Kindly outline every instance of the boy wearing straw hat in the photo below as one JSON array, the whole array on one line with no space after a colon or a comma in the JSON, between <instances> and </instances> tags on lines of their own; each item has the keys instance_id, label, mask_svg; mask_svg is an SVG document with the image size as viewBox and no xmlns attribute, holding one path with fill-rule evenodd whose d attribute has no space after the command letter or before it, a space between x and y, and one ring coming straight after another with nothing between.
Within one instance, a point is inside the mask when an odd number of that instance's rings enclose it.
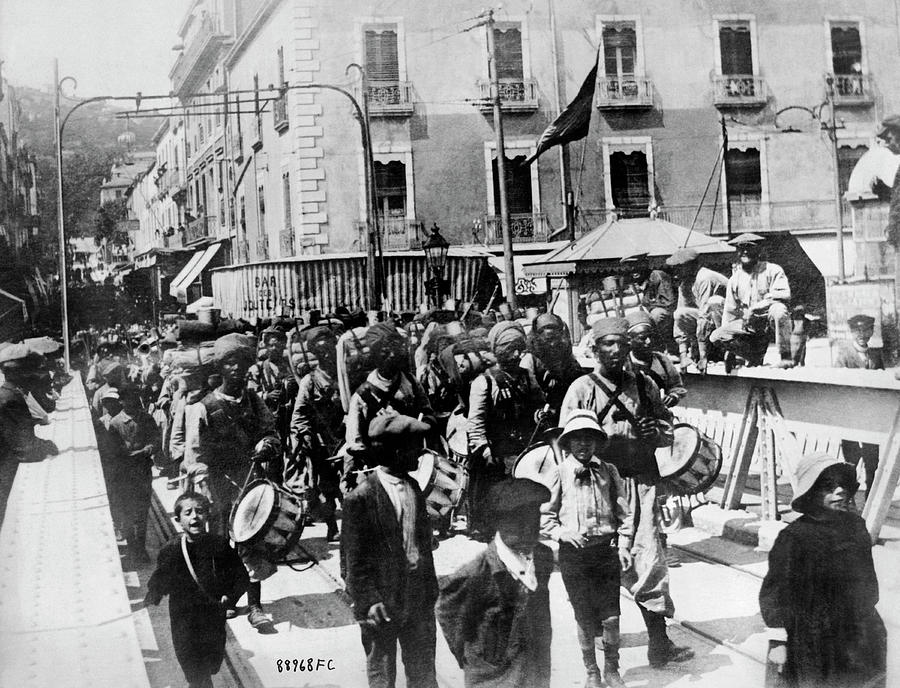
<instances>
[{"instance_id":1,"label":"boy wearing straw hat","mask_svg":"<svg viewBox=\"0 0 900 688\"><path fill-rule=\"evenodd\" d=\"M564 584L575 613L579 642L587 675L586 688L599 688L605 682L609 688L620 688L625 685L619 673L619 591L621 570L630 568L633 562L631 552L634 535L634 506L628 502L634 491L629 491L615 467L596 456L607 437L598 424L596 414L590 410L576 410L570 414L558 441L565 457L550 477L550 500L542 505L541 529L543 535L559 542L559 564ZM596 661L595 640L599 635L602 639L604 658L603 678Z\"/></svg>"}]
</instances>

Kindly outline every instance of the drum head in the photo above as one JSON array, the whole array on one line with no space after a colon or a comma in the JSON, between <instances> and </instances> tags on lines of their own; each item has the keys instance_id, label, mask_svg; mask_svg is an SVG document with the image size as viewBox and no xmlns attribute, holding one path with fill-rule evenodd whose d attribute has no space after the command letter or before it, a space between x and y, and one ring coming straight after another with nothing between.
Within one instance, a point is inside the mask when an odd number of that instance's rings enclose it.
<instances>
[{"instance_id":1,"label":"drum head","mask_svg":"<svg viewBox=\"0 0 900 688\"><path fill-rule=\"evenodd\" d=\"M525 450L516 461L513 468L513 477L518 478L526 478L539 483L549 488L552 474L561 460L559 450L555 442L540 442Z\"/></svg>"},{"instance_id":2,"label":"drum head","mask_svg":"<svg viewBox=\"0 0 900 688\"><path fill-rule=\"evenodd\" d=\"M670 448L662 448L656 452L656 459L659 472L661 477L668 477L678 474L690 465L699 447L700 437L698 433L692 426L685 424L677 424L674 428L674 441ZM663 451L669 449L671 451Z\"/></svg>"},{"instance_id":3,"label":"drum head","mask_svg":"<svg viewBox=\"0 0 900 688\"><path fill-rule=\"evenodd\" d=\"M424 493L428 492L428 488L431 483L435 467L435 454L430 451L425 451L419 458L418 467L415 471L411 471L407 474L419 485L420 490Z\"/></svg>"},{"instance_id":4,"label":"drum head","mask_svg":"<svg viewBox=\"0 0 900 688\"><path fill-rule=\"evenodd\" d=\"M263 481L250 485L241 498L235 509L232 526L232 533L235 543L244 543L250 541L264 529L268 520L274 509L276 496L274 486L267 481Z\"/></svg>"}]
</instances>

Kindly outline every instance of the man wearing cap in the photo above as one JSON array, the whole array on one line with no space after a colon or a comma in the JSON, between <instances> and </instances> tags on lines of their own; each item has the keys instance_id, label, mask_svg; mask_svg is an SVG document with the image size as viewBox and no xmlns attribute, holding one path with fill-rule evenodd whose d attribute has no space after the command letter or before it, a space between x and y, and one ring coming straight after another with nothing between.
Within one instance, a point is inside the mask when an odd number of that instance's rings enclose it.
<instances>
[{"instance_id":1,"label":"man wearing cap","mask_svg":"<svg viewBox=\"0 0 900 688\"><path fill-rule=\"evenodd\" d=\"M788 306L791 296L790 285L783 269L778 265L768 261L760 260L762 237L751 233L745 233L728 242L737 248L739 265L728 281L721 327L717 328L710 336L710 341L726 350L726 368L730 370L735 355L739 355L754 365L761 364L768 342L768 328L770 323L775 327L775 340L780 356L780 367L791 368L793 364L790 345L791 324Z\"/></svg>"},{"instance_id":2,"label":"man wearing cap","mask_svg":"<svg viewBox=\"0 0 900 688\"><path fill-rule=\"evenodd\" d=\"M621 263L631 269L630 283L642 307L649 313L655 328L655 333L658 339L657 348L663 351L672 338L673 316L677 302L676 296L671 277L666 271L659 269L652 270L647 266L648 254L643 252L621 258Z\"/></svg>"},{"instance_id":3,"label":"man wearing cap","mask_svg":"<svg viewBox=\"0 0 900 688\"><path fill-rule=\"evenodd\" d=\"M281 450L274 417L260 397L252 390L247 388L247 375L254 358L254 349L246 335L229 334L216 339L213 349L215 365L222 379L220 386L206 394L201 401L185 407L185 466L203 462L209 469L209 484L213 502L209 524L212 532L227 537L229 513L240 494L241 487L250 470L259 472L259 465L280 458ZM239 552L252 579L248 594L248 620L256 629L264 629L270 622L262 611L260 582L276 572L275 564L258 556L253 558L246 552Z\"/></svg>"},{"instance_id":4,"label":"man wearing cap","mask_svg":"<svg viewBox=\"0 0 900 688\"><path fill-rule=\"evenodd\" d=\"M267 357L251 366L248 376L249 384L264 400L266 404L275 417L279 435L282 442L282 446L286 448L290 446L290 420L297 391L297 382L292 375L285 353L287 342L286 334L278 327L274 326L263 331L260 336L260 344L268 353Z\"/></svg>"},{"instance_id":5,"label":"man wearing cap","mask_svg":"<svg viewBox=\"0 0 900 688\"><path fill-rule=\"evenodd\" d=\"M326 540L331 541L337 539L338 531L335 514L340 495L338 467L330 458L335 457L343 440L343 412L337 380L336 346L338 341L331 329L322 326L313 326L301 332L304 342L304 353L292 355L301 357L301 364L312 369L301 379L292 414L290 429L293 443L293 451L285 467L285 486L294 486L305 472L309 477L327 527Z\"/></svg>"},{"instance_id":6,"label":"man wearing cap","mask_svg":"<svg viewBox=\"0 0 900 688\"><path fill-rule=\"evenodd\" d=\"M475 378L470 387L467 423L467 432L470 460L470 473L468 515L470 535L477 538L489 538L493 531L486 519L485 498L490 486L508 474L516 457L526 449L535 427L542 419L537 416L543 407L545 399L532 372L521 365L527 346L525 330L515 321L502 321L495 324L489 333L488 339L497 362Z\"/></svg>"},{"instance_id":7,"label":"man wearing cap","mask_svg":"<svg viewBox=\"0 0 900 688\"><path fill-rule=\"evenodd\" d=\"M884 369L883 354L881 348L869 347L869 342L874 334L875 318L869 315L857 314L847 320L851 336L850 341L842 340L837 343L833 367L842 368L877 370Z\"/></svg>"},{"instance_id":8,"label":"man wearing cap","mask_svg":"<svg viewBox=\"0 0 900 688\"><path fill-rule=\"evenodd\" d=\"M369 438L369 424L380 412L392 410L403 415L418 416L434 430L436 421L428 399L421 386L408 372L409 364L408 340L403 332L399 330L391 323L378 323L369 327L366 337L370 350L370 360L375 368L351 397L345 421L345 454L343 482L350 490L356 485L356 471L377 463Z\"/></svg>"},{"instance_id":9,"label":"man wearing cap","mask_svg":"<svg viewBox=\"0 0 900 688\"><path fill-rule=\"evenodd\" d=\"M540 542L540 505L550 498L549 489L528 479L509 479L492 486L489 494L496 531L489 545L472 560L442 580L437 607L438 619L450 649L463 671L466 688L549 688L551 671L551 646L552 634L548 582L554 566L552 551Z\"/></svg>"},{"instance_id":10,"label":"man wearing cap","mask_svg":"<svg viewBox=\"0 0 900 688\"><path fill-rule=\"evenodd\" d=\"M704 266L699 266L697 250L690 248L680 248L666 260L678 288L678 301L674 316L674 336L678 345L682 372L686 371L692 357L694 345L697 349L696 363L700 373L705 373L707 365L709 340L711 333L721 325L724 301L728 280L725 276Z\"/></svg>"},{"instance_id":11,"label":"man wearing cap","mask_svg":"<svg viewBox=\"0 0 900 688\"><path fill-rule=\"evenodd\" d=\"M124 364L113 358L104 358L97 363L97 372L99 379L103 381L93 394L91 406L93 414L98 417L102 412L100 404L100 400L105 392L109 389L120 389L127 384L127 370Z\"/></svg>"},{"instance_id":12,"label":"man wearing cap","mask_svg":"<svg viewBox=\"0 0 900 688\"><path fill-rule=\"evenodd\" d=\"M56 453L55 447L52 442L35 437L33 428L37 422L30 411L26 398L31 379L39 373L42 357L32 352L23 344L11 344L0 349L0 372L3 376L3 382L0 386L0 461L7 470L14 471L14 466L18 461L41 460L49 454Z\"/></svg>"},{"instance_id":13,"label":"man wearing cap","mask_svg":"<svg viewBox=\"0 0 900 688\"><path fill-rule=\"evenodd\" d=\"M634 490L629 490L615 467L597 458L606 439L593 410L572 411L558 442L565 458L549 474L550 500L541 506L541 533L559 542L559 563L564 584L575 613L579 642L587 675L586 688L599 688L604 683L610 688L625 688L619 672L620 623L619 590L622 570L632 566L631 550L634 536L634 509L628 498L634 497ZM603 682L596 658L595 640L601 636L604 656Z\"/></svg>"},{"instance_id":14,"label":"man wearing cap","mask_svg":"<svg viewBox=\"0 0 900 688\"><path fill-rule=\"evenodd\" d=\"M423 494L407 473L416 468L422 440L432 429L431 425L393 411L387 411L375 417L368 426L368 435L379 464L344 500L341 548L348 594L361 632L370 688L394 688L397 668L397 643L401 647L407 686L437 688L435 669L436 628L434 609L438 589L432 554L432 533Z\"/></svg>"},{"instance_id":15,"label":"man wearing cap","mask_svg":"<svg viewBox=\"0 0 900 688\"><path fill-rule=\"evenodd\" d=\"M824 454L813 454L802 458L795 467L796 487L791 508L802 515L780 532L769 555L767 573L760 590L759 601L762 618L772 632L774 643L767 661L780 667L781 684L791 688L885 686L886 652L886 629L876 609L879 598L879 588L872 556L872 543L864 520L855 513L854 494L858 487L855 467Z\"/></svg>"},{"instance_id":16,"label":"man wearing cap","mask_svg":"<svg viewBox=\"0 0 900 688\"><path fill-rule=\"evenodd\" d=\"M653 349L653 322L645 311L633 311L627 315L630 354L629 361L633 369L637 370L653 379L663 395L663 402L668 408L677 405L687 394L681 375L666 354Z\"/></svg>"},{"instance_id":17,"label":"man wearing cap","mask_svg":"<svg viewBox=\"0 0 900 688\"><path fill-rule=\"evenodd\" d=\"M667 636L666 618L674 615L674 605L670 596L668 570L659 526L660 518L656 486L660 479L655 458L655 448L672 445L673 439L672 415L664 404L658 387L649 376L629 368L628 321L624 318L605 318L594 323L592 330L595 339L594 352L597 363L594 373L580 377L570 387L562 406L560 423L563 428L571 413L584 409L596 412L601 429L608 436L600 458L613 464L623 477L632 478L636 492L634 565L623 575L623 584L631 591L644 619L648 632L648 661L654 668L673 661L684 661L695 656L692 649L675 645Z\"/></svg>"}]
</instances>

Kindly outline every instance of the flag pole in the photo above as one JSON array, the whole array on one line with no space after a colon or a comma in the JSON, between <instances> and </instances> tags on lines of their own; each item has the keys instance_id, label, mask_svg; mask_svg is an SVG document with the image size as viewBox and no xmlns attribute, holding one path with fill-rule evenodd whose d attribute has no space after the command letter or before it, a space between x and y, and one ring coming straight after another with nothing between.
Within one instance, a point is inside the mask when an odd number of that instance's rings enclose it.
<instances>
[{"instance_id":1,"label":"flag pole","mask_svg":"<svg viewBox=\"0 0 900 688\"><path fill-rule=\"evenodd\" d=\"M498 190L504 261L504 267L507 291L506 298L511 310L517 307L515 287L516 282L514 269L512 236L510 232L506 182L506 172L505 145L498 73L496 62L496 53L494 37L494 29L495 23L493 9L487 11L487 17L485 23L487 34L487 44L489 56L489 66L492 84L493 116L495 128L497 160Z\"/></svg>"}]
</instances>

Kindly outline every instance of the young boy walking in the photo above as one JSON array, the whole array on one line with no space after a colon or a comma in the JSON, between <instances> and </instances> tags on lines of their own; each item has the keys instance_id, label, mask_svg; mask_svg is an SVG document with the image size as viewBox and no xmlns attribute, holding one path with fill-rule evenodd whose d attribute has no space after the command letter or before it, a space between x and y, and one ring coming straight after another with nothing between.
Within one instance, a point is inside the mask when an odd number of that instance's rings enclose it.
<instances>
[{"instance_id":1,"label":"young boy walking","mask_svg":"<svg viewBox=\"0 0 900 688\"><path fill-rule=\"evenodd\" d=\"M145 603L157 605L165 595L169 595L170 624L175 652L190 688L212 688L212 674L217 674L224 656L226 609L234 605L247 589L249 578L240 558L224 537L207 533L210 501L200 494L186 493L176 499L174 512L183 532L166 543L159 554L157 567L149 581Z\"/></svg>"},{"instance_id":2,"label":"young boy walking","mask_svg":"<svg viewBox=\"0 0 900 688\"><path fill-rule=\"evenodd\" d=\"M631 549L634 535L633 509L628 500L629 491L615 467L596 457L607 437L598 424L596 414L589 410L576 410L570 414L558 442L565 456L550 479L550 500L542 505L541 533L559 542L559 564L564 584L575 614L579 642L587 675L585 688L598 688L604 684L612 688L625 688L619 672L620 618L619 593L621 571L632 567ZM595 640L598 636L602 638L604 657L603 681L596 661Z\"/></svg>"}]
</instances>

